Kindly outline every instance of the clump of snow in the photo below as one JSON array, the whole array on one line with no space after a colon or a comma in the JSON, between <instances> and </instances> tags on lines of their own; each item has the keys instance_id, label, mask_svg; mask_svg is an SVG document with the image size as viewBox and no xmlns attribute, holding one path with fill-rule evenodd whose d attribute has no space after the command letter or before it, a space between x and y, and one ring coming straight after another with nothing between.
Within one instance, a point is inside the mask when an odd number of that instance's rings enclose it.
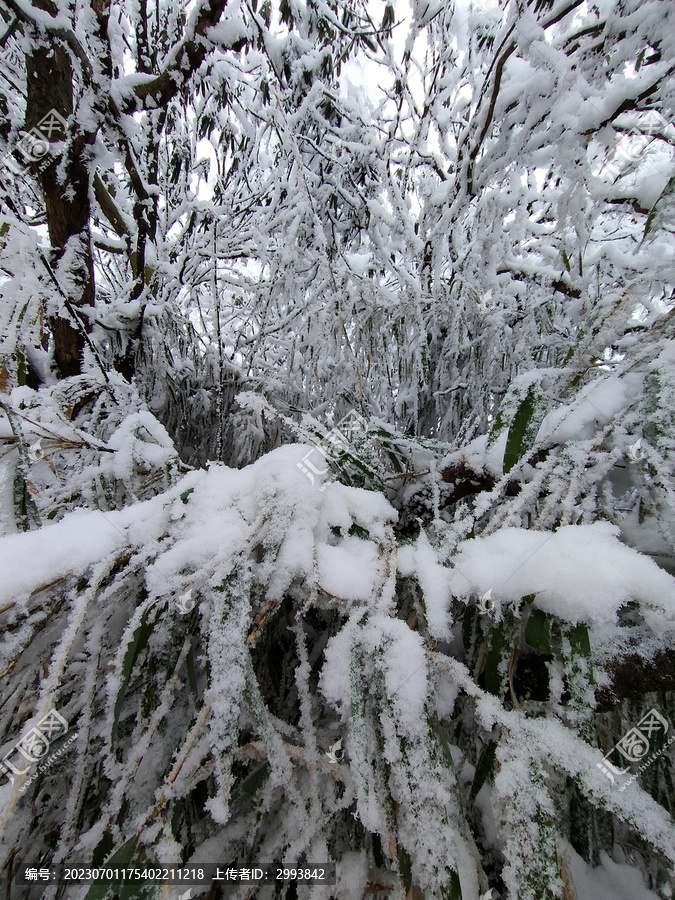
<instances>
[{"instance_id":1,"label":"clump of snow","mask_svg":"<svg viewBox=\"0 0 675 900\"><path fill-rule=\"evenodd\" d=\"M110 467L112 474L121 481L128 481L133 477L135 470L146 471L152 468L167 464L176 459L176 452L167 431L149 411L140 411L125 418L108 440L108 447L115 450Z\"/></svg>"},{"instance_id":2,"label":"clump of snow","mask_svg":"<svg viewBox=\"0 0 675 900\"><path fill-rule=\"evenodd\" d=\"M345 853L342 857L336 872L336 890L339 896L348 900L360 900L364 897L368 878L368 866L366 852L362 851Z\"/></svg>"},{"instance_id":3,"label":"clump of snow","mask_svg":"<svg viewBox=\"0 0 675 900\"><path fill-rule=\"evenodd\" d=\"M367 602L373 593L378 579L383 576L383 563L378 558L377 548L373 543L354 537L346 537L338 547L320 543L316 547L318 573L318 583L326 592L353 602Z\"/></svg>"},{"instance_id":4,"label":"clump of snow","mask_svg":"<svg viewBox=\"0 0 675 900\"><path fill-rule=\"evenodd\" d=\"M612 376L600 381L593 382L581 391L574 404L560 407L547 414L540 427L536 440L537 444L553 441L563 443L567 441L588 439L594 436L599 426L607 425L620 411L639 396L644 378L641 374L633 373L622 377Z\"/></svg>"},{"instance_id":5,"label":"clump of snow","mask_svg":"<svg viewBox=\"0 0 675 900\"><path fill-rule=\"evenodd\" d=\"M25 602L32 591L59 578L82 573L97 562L126 547L127 537L124 532L120 513L103 514L98 512L74 511L66 516L62 521L35 531L8 535L0 538L0 570L4 574L0 583L0 606L14 601Z\"/></svg>"},{"instance_id":6,"label":"clump of snow","mask_svg":"<svg viewBox=\"0 0 675 900\"><path fill-rule=\"evenodd\" d=\"M658 900L658 895L648 889L639 870L632 866L615 862L602 850L600 854L600 865L596 867L588 866L569 844L565 844L564 856L568 862L568 866L577 900Z\"/></svg>"},{"instance_id":7,"label":"clump of snow","mask_svg":"<svg viewBox=\"0 0 675 900\"><path fill-rule=\"evenodd\" d=\"M339 710L346 722L353 691L351 680L352 647L359 646L364 650L365 675L373 675L376 670L384 675L387 694L391 699L397 714L397 724L403 733L410 737L419 737L426 724L425 705L428 691L426 658L423 641L420 635L411 631L404 622L377 614L366 615L363 609L352 613L349 621L340 632L329 641L325 653L325 661L321 676L321 688L324 695Z\"/></svg>"},{"instance_id":8,"label":"clump of snow","mask_svg":"<svg viewBox=\"0 0 675 900\"><path fill-rule=\"evenodd\" d=\"M450 589L453 572L439 563L436 551L432 547L425 532L422 530L415 544L401 547L398 553L398 573L405 577L417 577L424 599L426 617L430 635L437 640L451 640L451 623L449 614Z\"/></svg>"},{"instance_id":9,"label":"clump of snow","mask_svg":"<svg viewBox=\"0 0 675 900\"><path fill-rule=\"evenodd\" d=\"M372 265L371 253L345 253L345 258L347 261L352 272L360 276L364 276L368 269L368 267Z\"/></svg>"},{"instance_id":10,"label":"clump of snow","mask_svg":"<svg viewBox=\"0 0 675 900\"><path fill-rule=\"evenodd\" d=\"M675 619L675 580L648 558L619 542L619 527L603 522L588 525L565 526L552 533L506 527L491 535L465 542L460 552L453 560L451 591L459 597L493 590L492 599L498 607L502 602L514 602L526 595L537 594L534 605L568 622L605 623L615 622L618 608L632 599L665 612L669 618Z\"/></svg>"},{"instance_id":11,"label":"clump of snow","mask_svg":"<svg viewBox=\"0 0 675 900\"><path fill-rule=\"evenodd\" d=\"M225 49L229 49L238 42L243 40L249 36L249 31L243 19L239 2L234 3L229 3L217 25L208 28L207 33L209 40Z\"/></svg>"},{"instance_id":12,"label":"clump of snow","mask_svg":"<svg viewBox=\"0 0 675 900\"><path fill-rule=\"evenodd\" d=\"M387 540L388 528L397 515L382 495L333 483L322 493L296 468L307 448L289 444L270 453L251 466L239 471L218 465L188 475L164 494L120 511L108 512L77 510L67 514L58 523L44 525L41 529L0 538L0 566L4 574L0 587L0 604L27 597L33 590L59 577L83 575L92 565L130 547L147 554L156 548L156 558L146 566L146 583L151 595L157 597L186 588L194 572L213 572L216 559L222 573L250 545L264 521L263 544L276 548L274 555L260 564L260 574L268 583L269 598L278 599L295 578L313 578L316 561L318 584L331 594L347 602L361 604L377 596L386 572L375 542ZM151 454L156 463L170 458L174 452L164 428L147 412L127 417L108 444L122 454L115 466L121 476L134 464L136 451L142 446L144 460ZM169 522L173 522L171 546L160 544ZM367 532L368 540L347 533L354 523ZM180 499L190 490L190 498Z\"/></svg>"}]
</instances>

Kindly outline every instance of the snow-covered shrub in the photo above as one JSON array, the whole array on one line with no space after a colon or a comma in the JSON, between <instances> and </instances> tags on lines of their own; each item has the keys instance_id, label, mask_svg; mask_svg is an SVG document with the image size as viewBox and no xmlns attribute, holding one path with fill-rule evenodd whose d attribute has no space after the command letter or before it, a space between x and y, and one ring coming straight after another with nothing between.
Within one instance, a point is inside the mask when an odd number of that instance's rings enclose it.
<instances>
[{"instance_id":1,"label":"snow-covered shrub","mask_svg":"<svg viewBox=\"0 0 675 900\"><path fill-rule=\"evenodd\" d=\"M12 640L4 642L1 666L13 679L3 713L17 735L54 707L78 730L75 751L21 792L19 782L2 788L4 840L18 847L31 829L61 823L50 861L204 862L224 858L243 866L265 859L350 862L337 888L311 888L317 896L359 897L378 886L394 898L417 886L427 897L472 897L494 884L508 895L538 900L571 889L572 870L588 878L578 853L580 835L609 815L630 845L647 847L661 880L675 860L672 822L662 804L672 791L666 757L654 763L646 781L619 793L598 768L605 751L638 719L649 693L615 713L597 711L616 709L612 677L625 658L638 654L654 658L673 644L675 589L671 576L619 540L619 527L600 522L524 527L511 524L528 488L495 506L496 486L473 494L475 534L465 534L467 511L455 516L460 451L438 460L435 515L429 503L413 535L383 492L331 483L322 491L297 468L309 446L291 444L238 471L217 464L188 474L164 492L114 511L69 511L57 522L0 540L4 578L0 600ZM529 501L533 513L559 480L550 457L575 458L570 435L547 455L548 477ZM475 481L491 477L478 467L475 443L462 456ZM140 412L114 430L134 436L142 422L160 436ZM38 865L44 851L35 841L20 862ZM120 476L129 477L134 442L119 462ZM611 850L606 832L595 831L593 845ZM336 762L328 753L340 740L345 756ZM657 703L663 716L675 719L672 703ZM401 459L412 439L399 437ZM425 494L423 473L413 489ZM583 422L583 393L575 414ZM386 431L389 449L398 439Z\"/></svg>"},{"instance_id":2,"label":"snow-covered shrub","mask_svg":"<svg viewBox=\"0 0 675 900\"><path fill-rule=\"evenodd\" d=\"M0 514L4 532L36 525L43 519L52 520L75 508L115 509L131 501L152 496L175 481L185 468L180 462L167 431L148 410L133 388L115 372L105 379L98 373L73 377L37 391L26 386L14 388L12 395L2 402L2 446L3 497Z\"/></svg>"}]
</instances>

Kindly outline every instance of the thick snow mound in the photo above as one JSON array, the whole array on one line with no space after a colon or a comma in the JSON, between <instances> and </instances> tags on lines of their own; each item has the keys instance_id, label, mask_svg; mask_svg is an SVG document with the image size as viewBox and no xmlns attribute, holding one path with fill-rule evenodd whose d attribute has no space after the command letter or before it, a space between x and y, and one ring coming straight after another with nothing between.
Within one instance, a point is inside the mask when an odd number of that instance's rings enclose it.
<instances>
[{"instance_id":1,"label":"thick snow mound","mask_svg":"<svg viewBox=\"0 0 675 900\"><path fill-rule=\"evenodd\" d=\"M656 607L675 619L675 580L646 557L619 542L619 527L603 522L582 526L565 526L554 532L542 532L508 527L489 536L468 541L454 560L450 586L454 595L463 596L477 592L481 595L491 589L493 602L515 601L526 595L537 594L535 603L540 608L569 622L608 623L615 621L617 610L629 600Z\"/></svg>"}]
</instances>

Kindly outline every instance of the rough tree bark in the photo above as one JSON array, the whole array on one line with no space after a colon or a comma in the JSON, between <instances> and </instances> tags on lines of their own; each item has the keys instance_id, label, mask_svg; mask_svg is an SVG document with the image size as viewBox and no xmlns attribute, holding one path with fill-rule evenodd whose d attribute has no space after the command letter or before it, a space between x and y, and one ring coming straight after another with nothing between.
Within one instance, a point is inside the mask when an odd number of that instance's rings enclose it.
<instances>
[{"instance_id":1,"label":"rough tree bark","mask_svg":"<svg viewBox=\"0 0 675 900\"><path fill-rule=\"evenodd\" d=\"M62 379L82 372L82 355L85 343L85 333L92 328L87 310L94 307L94 280L91 242L89 226L90 210L88 176L86 157L87 146L93 143L94 134L74 133L67 142L66 158L56 157L39 171L38 178L43 193L50 241L54 252L55 266L68 250L71 255L68 268L68 279L61 284L69 300L61 312L47 317L53 344L53 354L58 376ZM26 56L27 87L26 130L30 131L53 110L66 119L73 114L73 72L69 53L56 36L35 35L32 54ZM56 17L58 11L52 0L36 0L35 6ZM59 169L62 163L65 167L65 178L59 179Z\"/></svg>"}]
</instances>

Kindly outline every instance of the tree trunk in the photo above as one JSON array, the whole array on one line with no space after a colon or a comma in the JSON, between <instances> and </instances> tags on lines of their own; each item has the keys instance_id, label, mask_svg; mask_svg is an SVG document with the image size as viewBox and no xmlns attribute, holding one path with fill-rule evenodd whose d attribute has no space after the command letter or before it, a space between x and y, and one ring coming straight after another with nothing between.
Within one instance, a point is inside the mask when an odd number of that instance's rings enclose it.
<instances>
[{"instance_id":1,"label":"tree trunk","mask_svg":"<svg viewBox=\"0 0 675 900\"><path fill-rule=\"evenodd\" d=\"M44 197L48 230L56 264L69 250L72 260L69 264L68 279L60 281L70 307L48 317L48 325L52 336L54 360L59 378L80 374L86 332L92 329L87 310L94 306L94 285L92 252L89 226L90 210L87 166L84 158L87 144L93 143L94 135L75 134L68 143L64 182L59 182L58 173L63 157L53 157L37 174ZM73 76L70 55L57 38L44 37L35 41L33 52L26 57L27 87L26 132L38 126L53 109L66 120L73 113ZM44 0L35 4L54 16L57 11L50 0ZM65 137L62 129L57 137L45 135L55 141Z\"/></svg>"}]
</instances>

